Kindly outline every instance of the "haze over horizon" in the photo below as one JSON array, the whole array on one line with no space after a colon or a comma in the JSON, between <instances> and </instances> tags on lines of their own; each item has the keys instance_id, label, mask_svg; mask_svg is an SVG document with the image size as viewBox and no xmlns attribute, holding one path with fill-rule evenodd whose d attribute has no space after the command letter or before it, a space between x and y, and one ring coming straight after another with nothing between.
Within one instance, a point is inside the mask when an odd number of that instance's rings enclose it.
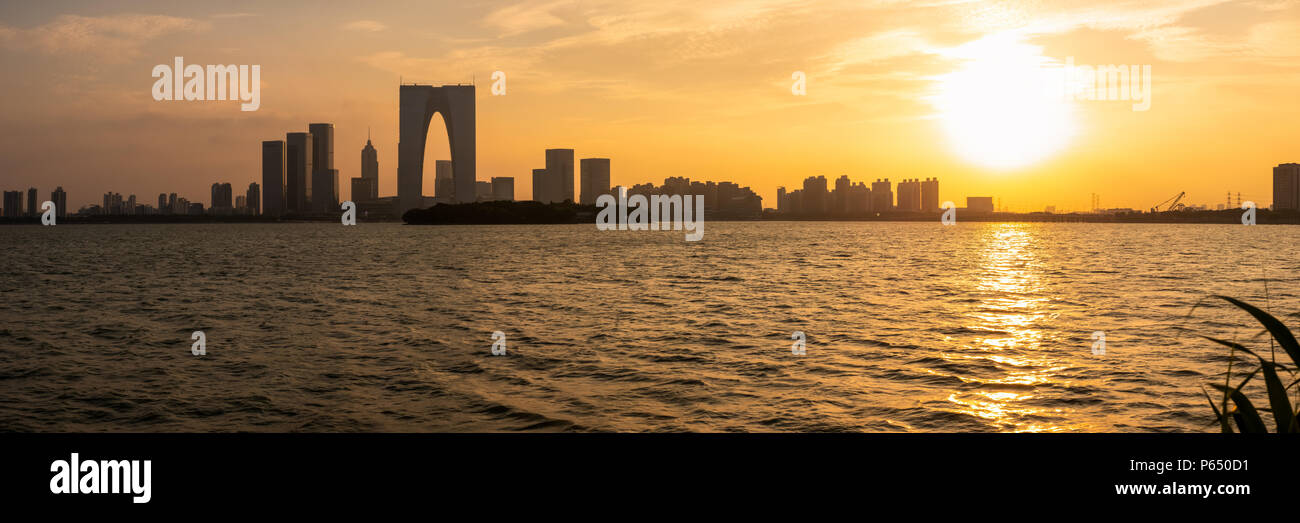
<instances>
[{"instance_id":1,"label":"haze over horizon","mask_svg":"<svg viewBox=\"0 0 1300 523\"><path fill-rule=\"evenodd\" d=\"M309 3L267 5L238 1L211 7L178 6L158 1L13 3L0 6L0 53L13 73L0 78L0 95L5 101L0 159L6 190L66 188L71 209L98 202L105 191L133 193L145 204L164 191L206 202L212 182L260 183L260 143L319 122L333 122L340 195L346 199L369 129L379 154L381 196L396 194L398 82L477 82L478 178L514 176L517 200L531 195L531 169L543 167L546 148L574 148L576 158L611 157L611 183L627 185L678 176L750 185L773 208L777 186L797 188L805 176L850 177L855 181L939 177L941 200L964 204L966 196L993 196L1014 211L1087 210L1091 193L1100 193L1102 206L1144 209L1186 190L1189 204L1222 204L1228 191L1265 206L1272 202L1271 167L1300 160L1294 123L1300 120L1300 1L1114 1L1079 7L1068 2L866 2L754 0L720 3L543 0L434 5L395 1L361 9ZM1075 64L1152 66L1151 109L1135 112L1128 101L1083 101L1043 109L1020 99L1015 75L996 76L1006 64L1057 64L1071 58ZM236 102L158 102L151 97L151 69L180 55L189 64L260 64L261 108L241 113ZM438 122L431 128L426 165L450 155ZM507 95L491 96L491 74L507 73ZM791 94L791 74L806 73L807 96ZM425 193L432 194L434 169L425 168Z\"/></svg>"}]
</instances>

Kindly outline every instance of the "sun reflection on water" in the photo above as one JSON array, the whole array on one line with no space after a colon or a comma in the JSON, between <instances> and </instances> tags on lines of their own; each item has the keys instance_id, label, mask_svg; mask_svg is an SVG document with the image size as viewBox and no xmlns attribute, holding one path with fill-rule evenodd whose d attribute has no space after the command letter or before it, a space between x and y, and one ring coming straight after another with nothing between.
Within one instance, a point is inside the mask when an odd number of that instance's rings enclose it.
<instances>
[{"instance_id":1,"label":"sun reflection on water","mask_svg":"<svg viewBox=\"0 0 1300 523\"><path fill-rule=\"evenodd\" d=\"M962 345L962 352L944 357L977 364L976 368L996 368L994 375L967 376L962 379L979 386L975 390L957 391L946 399L960 413L971 415L1011 431L1058 431L1072 429L1043 421L1062 418L1061 410L1039 408L1029 403L1040 393L1038 388L1053 384L1055 374L1063 368L1058 360L1045 355L1042 350L1043 332L1038 326L1050 313L1043 287L1040 265L1035 249L1035 224L989 224L981 248L980 279L973 282L973 293L980 301L974 304L964 327L967 331L978 333L971 343Z\"/></svg>"}]
</instances>

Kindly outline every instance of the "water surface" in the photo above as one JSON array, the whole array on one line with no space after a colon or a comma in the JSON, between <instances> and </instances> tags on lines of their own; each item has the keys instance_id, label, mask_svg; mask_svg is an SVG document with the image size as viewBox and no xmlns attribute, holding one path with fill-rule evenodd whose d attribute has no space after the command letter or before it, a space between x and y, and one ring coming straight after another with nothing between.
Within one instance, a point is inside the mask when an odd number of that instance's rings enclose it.
<instances>
[{"instance_id":1,"label":"water surface","mask_svg":"<svg viewBox=\"0 0 1300 523\"><path fill-rule=\"evenodd\" d=\"M1211 302L1187 315L1210 293L1225 293L1268 307L1280 315L1300 310L1296 249L1300 227L1225 225L920 223L708 222L702 242L685 242L682 232L597 231L592 225L444 226L285 224L62 225L0 227L0 319L0 430L32 431L1213 431L1201 387L1226 369L1226 354L1194 334L1238 339L1267 352L1267 343L1245 313ZM206 332L207 356L190 355L190 334ZM493 330L507 334L507 356L490 355ZM807 355L791 355L792 332L807 333ZM1093 332L1105 332L1106 354L1092 354Z\"/></svg>"}]
</instances>

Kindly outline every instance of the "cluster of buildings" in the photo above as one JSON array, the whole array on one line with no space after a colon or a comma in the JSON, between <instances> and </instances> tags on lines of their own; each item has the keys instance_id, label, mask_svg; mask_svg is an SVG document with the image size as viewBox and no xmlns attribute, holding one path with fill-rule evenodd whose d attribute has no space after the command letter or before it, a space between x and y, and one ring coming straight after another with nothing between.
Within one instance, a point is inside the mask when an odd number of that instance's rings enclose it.
<instances>
[{"instance_id":1,"label":"cluster of buildings","mask_svg":"<svg viewBox=\"0 0 1300 523\"><path fill-rule=\"evenodd\" d=\"M703 195L705 211L710 215L718 217L756 217L762 214L762 199L747 186L743 187L731 182L693 181L685 177L670 177L665 179L663 185L657 187L651 183L637 184L627 189L628 195L642 194L648 196L657 194L662 195ZM595 203L594 196L591 202Z\"/></svg>"},{"instance_id":2,"label":"cluster of buildings","mask_svg":"<svg viewBox=\"0 0 1300 523\"><path fill-rule=\"evenodd\" d=\"M338 170L334 168L334 127L332 123L313 123L308 125L308 132L288 132L284 140L262 141L262 214L270 216L320 214L337 212L339 208ZM377 183L377 171L373 183Z\"/></svg>"},{"instance_id":3,"label":"cluster of buildings","mask_svg":"<svg viewBox=\"0 0 1300 523\"><path fill-rule=\"evenodd\" d=\"M579 180L575 193L574 165L575 151L571 149L546 149L545 154L545 168L532 170L532 199L537 202L548 203L572 202L588 205L594 205L597 197L603 194L610 194L610 158L584 158L579 160Z\"/></svg>"},{"instance_id":4,"label":"cluster of buildings","mask_svg":"<svg viewBox=\"0 0 1300 523\"><path fill-rule=\"evenodd\" d=\"M435 165L435 194L431 201L425 201L430 205L437 203L460 203L456 195L456 186L453 174L453 162L448 160L436 160ZM514 200L514 177L493 177L488 181L474 181L474 187L475 201Z\"/></svg>"},{"instance_id":5,"label":"cluster of buildings","mask_svg":"<svg viewBox=\"0 0 1300 523\"><path fill-rule=\"evenodd\" d=\"M24 200L24 191L3 191L3 206L0 214L6 218L36 217L43 213L39 206L46 200L38 200L38 190L33 187L26 191ZM57 216L61 218L67 215L66 203L67 199L65 190L60 186L51 192L49 200L55 204Z\"/></svg>"},{"instance_id":6,"label":"cluster of buildings","mask_svg":"<svg viewBox=\"0 0 1300 523\"><path fill-rule=\"evenodd\" d=\"M863 215L886 212L939 212L938 187L938 178L906 179L894 186L888 178L878 179L869 185L864 182L852 182L846 174L836 180L833 190L829 188L825 176L808 177L803 182L802 188L789 191L784 187L779 187L777 193L777 212L782 214L817 216L828 215ZM983 212L983 197L967 199L976 201L973 206L968 202L968 208L975 212ZM988 211L992 212L991 197L987 197L990 203Z\"/></svg>"},{"instance_id":7,"label":"cluster of buildings","mask_svg":"<svg viewBox=\"0 0 1300 523\"><path fill-rule=\"evenodd\" d=\"M233 190L231 183L214 183L211 187L211 200L206 208L202 202L192 201L175 193L159 193L156 206L149 204L138 202L136 195L132 194L124 197L121 193L109 192L103 195L101 204L81 208L77 214L88 216L133 216L156 215L185 216L216 215L241 215L250 216L259 214L260 198L260 186L256 183L251 183L244 194L232 197Z\"/></svg>"}]
</instances>

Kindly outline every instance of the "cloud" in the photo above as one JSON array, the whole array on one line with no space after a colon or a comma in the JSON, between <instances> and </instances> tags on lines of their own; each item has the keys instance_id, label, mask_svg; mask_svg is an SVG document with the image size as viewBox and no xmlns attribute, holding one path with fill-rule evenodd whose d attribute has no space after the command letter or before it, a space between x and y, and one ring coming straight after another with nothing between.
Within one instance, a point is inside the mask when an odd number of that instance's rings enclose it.
<instances>
[{"instance_id":1,"label":"cloud","mask_svg":"<svg viewBox=\"0 0 1300 523\"><path fill-rule=\"evenodd\" d=\"M548 0L540 2L526 2L505 7L489 13L482 21L485 26L499 30L502 36L510 36L553 27L565 25L565 20L553 12L558 9L569 7L574 3L568 0Z\"/></svg>"},{"instance_id":2,"label":"cloud","mask_svg":"<svg viewBox=\"0 0 1300 523\"><path fill-rule=\"evenodd\" d=\"M380 32L386 30L387 26L379 21L371 20L357 20L352 22L348 23L343 26L344 29L353 31L370 32Z\"/></svg>"},{"instance_id":3,"label":"cloud","mask_svg":"<svg viewBox=\"0 0 1300 523\"><path fill-rule=\"evenodd\" d=\"M61 15L46 24L26 29L0 26L0 41L4 47L12 49L31 50L53 55L64 55L68 54L89 55L108 61L124 61L138 55L142 46L150 41L172 33L200 32L209 28L207 23L185 18L162 15L126 14L102 17L89 17L77 15Z\"/></svg>"}]
</instances>

